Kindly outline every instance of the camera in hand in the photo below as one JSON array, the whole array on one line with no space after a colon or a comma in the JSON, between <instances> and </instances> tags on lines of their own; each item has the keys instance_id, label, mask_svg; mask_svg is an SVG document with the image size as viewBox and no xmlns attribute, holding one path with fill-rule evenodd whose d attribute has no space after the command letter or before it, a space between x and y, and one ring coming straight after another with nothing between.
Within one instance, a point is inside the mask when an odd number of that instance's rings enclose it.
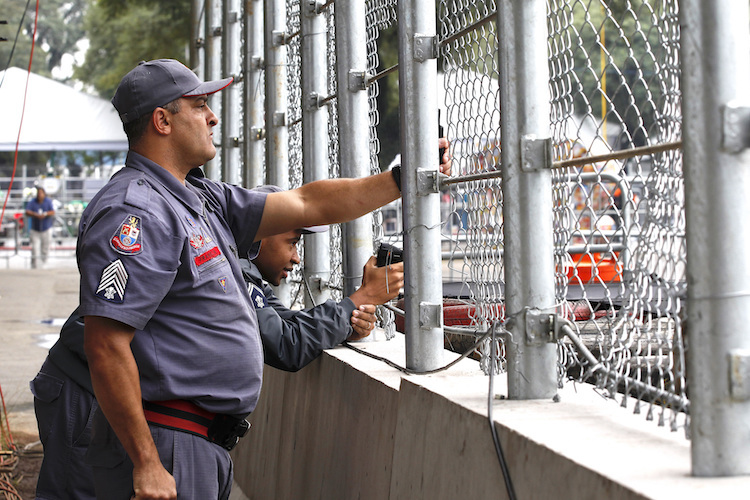
<instances>
[{"instance_id":1,"label":"camera in hand","mask_svg":"<svg viewBox=\"0 0 750 500\"><path fill-rule=\"evenodd\" d=\"M403 250L387 243L380 243L376 256L376 267L383 267L392 264L402 262L403 260Z\"/></svg>"}]
</instances>

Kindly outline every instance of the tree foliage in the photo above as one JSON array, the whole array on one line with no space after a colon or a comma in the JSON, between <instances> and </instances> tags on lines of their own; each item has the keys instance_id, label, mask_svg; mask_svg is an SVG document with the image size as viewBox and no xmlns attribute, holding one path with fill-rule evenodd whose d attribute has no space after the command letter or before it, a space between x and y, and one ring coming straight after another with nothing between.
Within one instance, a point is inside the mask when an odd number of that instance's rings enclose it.
<instances>
[{"instance_id":1,"label":"tree foliage","mask_svg":"<svg viewBox=\"0 0 750 500\"><path fill-rule=\"evenodd\" d=\"M577 114L589 114L603 121L614 122L623 127L623 132L614 147L618 148L645 144L653 128L656 115L665 97L665 91L671 91L661 86L658 76L659 62L665 60L667 49L660 38L666 35L660 31L659 22L660 13L654 10L649 0L609 0L601 3L575 4L573 9L575 30L574 49L575 72L581 83L581 91L575 95L575 110Z\"/></svg>"},{"instance_id":2,"label":"tree foliage","mask_svg":"<svg viewBox=\"0 0 750 500\"><path fill-rule=\"evenodd\" d=\"M85 20L85 27L90 43L84 63L74 71L75 77L92 85L103 97L108 98L112 96L123 75L135 66L139 61L161 58L173 58L186 62L187 48L190 40L191 18L190 12L191 4L190 0L132 0L125 2L118 0L89 0L90 4Z\"/></svg>"},{"instance_id":3,"label":"tree foliage","mask_svg":"<svg viewBox=\"0 0 750 500\"><path fill-rule=\"evenodd\" d=\"M39 14L32 66L32 71L50 77L52 69L60 65L63 55L76 52L76 43L84 37L83 26L83 17L87 0L46 0L39 3ZM34 29L36 2L13 0L4 3L0 18L7 21L7 25L0 25L0 36L8 40L0 44L0 71L8 66L28 69Z\"/></svg>"}]
</instances>

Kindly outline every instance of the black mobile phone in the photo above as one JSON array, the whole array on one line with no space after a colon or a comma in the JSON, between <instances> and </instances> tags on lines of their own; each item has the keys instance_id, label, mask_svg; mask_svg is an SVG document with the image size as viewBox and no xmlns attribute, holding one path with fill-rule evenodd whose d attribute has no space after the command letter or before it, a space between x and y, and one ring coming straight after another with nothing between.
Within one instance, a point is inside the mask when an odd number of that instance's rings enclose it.
<instances>
[{"instance_id":1,"label":"black mobile phone","mask_svg":"<svg viewBox=\"0 0 750 500\"><path fill-rule=\"evenodd\" d=\"M403 261L403 250L387 243L380 243L376 256L376 267L382 267Z\"/></svg>"},{"instance_id":2,"label":"black mobile phone","mask_svg":"<svg viewBox=\"0 0 750 500\"><path fill-rule=\"evenodd\" d=\"M444 129L441 123L440 116L441 109L438 109L438 135L441 139L444 135ZM440 148L439 149L439 158L438 165L442 164L443 158L446 148L442 147Z\"/></svg>"}]
</instances>

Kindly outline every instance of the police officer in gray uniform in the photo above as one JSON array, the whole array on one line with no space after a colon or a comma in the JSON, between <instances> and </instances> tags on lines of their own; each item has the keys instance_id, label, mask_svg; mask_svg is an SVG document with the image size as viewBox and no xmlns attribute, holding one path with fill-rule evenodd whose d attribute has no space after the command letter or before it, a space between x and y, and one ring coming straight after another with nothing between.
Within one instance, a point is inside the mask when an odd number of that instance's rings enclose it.
<instances>
[{"instance_id":1,"label":"police officer in gray uniform","mask_svg":"<svg viewBox=\"0 0 750 500\"><path fill-rule=\"evenodd\" d=\"M231 79L203 83L181 63L173 60L159 60L140 64L123 78L113 99L129 139L130 148L125 165L92 200L81 217L77 252L80 280L80 313L84 318L84 347L99 408L94 414L88 458L94 466L94 482L99 499L177 498L228 498L232 480L232 466L228 451L247 430L246 416L255 409L261 388L263 356L257 318L243 279L240 262L255 241L301 227L337 223L354 219L399 198L399 174L390 172L357 179L334 179L312 182L294 190L265 194L205 179L199 167L215 155L212 131L219 121L207 105L208 96L231 84Z\"/></svg>"},{"instance_id":2,"label":"police officer in gray uniform","mask_svg":"<svg viewBox=\"0 0 750 500\"><path fill-rule=\"evenodd\" d=\"M374 268L372 258L363 271L363 286L350 297L337 303L330 300L313 308L301 311L288 309L275 295L268 282L277 285L287 269L300 262L295 246L300 236L320 229L308 228L266 238L255 261L241 260L243 273L256 308L266 364L287 371L298 371L319 356L323 349L331 348L346 340L355 340L368 335L375 324L374 304L383 303L396 295L403 284L403 265L395 265L387 270ZM77 310L68 319L61 330L60 339L51 348L47 359L31 384L40 436L45 452L37 483L36 498L47 500L62 500L71 498L86 500L95 498L91 468L84 459L90 436L90 423L97 406L83 349L84 324ZM276 187L267 187L268 192L277 191ZM287 248L291 241L294 248Z\"/></svg>"}]
</instances>

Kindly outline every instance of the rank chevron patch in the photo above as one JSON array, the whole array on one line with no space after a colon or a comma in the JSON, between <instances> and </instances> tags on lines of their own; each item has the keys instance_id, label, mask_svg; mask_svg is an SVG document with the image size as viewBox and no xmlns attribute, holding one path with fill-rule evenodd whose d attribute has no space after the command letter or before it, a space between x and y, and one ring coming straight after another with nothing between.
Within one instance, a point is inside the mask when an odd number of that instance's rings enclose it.
<instances>
[{"instance_id":1,"label":"rank chevron patch","mask_svg":"<svg viewBox=\"0 0 750 500\"><path fill-rule=\"evenodd\" d=\"M124 265L120 259L118 259L110 264L103 270L98 287L96 291L95 295L105 300L115 303L123 303L125 290L127 285L128 275L125 269Z\"/></svg>"}]
</instances>

